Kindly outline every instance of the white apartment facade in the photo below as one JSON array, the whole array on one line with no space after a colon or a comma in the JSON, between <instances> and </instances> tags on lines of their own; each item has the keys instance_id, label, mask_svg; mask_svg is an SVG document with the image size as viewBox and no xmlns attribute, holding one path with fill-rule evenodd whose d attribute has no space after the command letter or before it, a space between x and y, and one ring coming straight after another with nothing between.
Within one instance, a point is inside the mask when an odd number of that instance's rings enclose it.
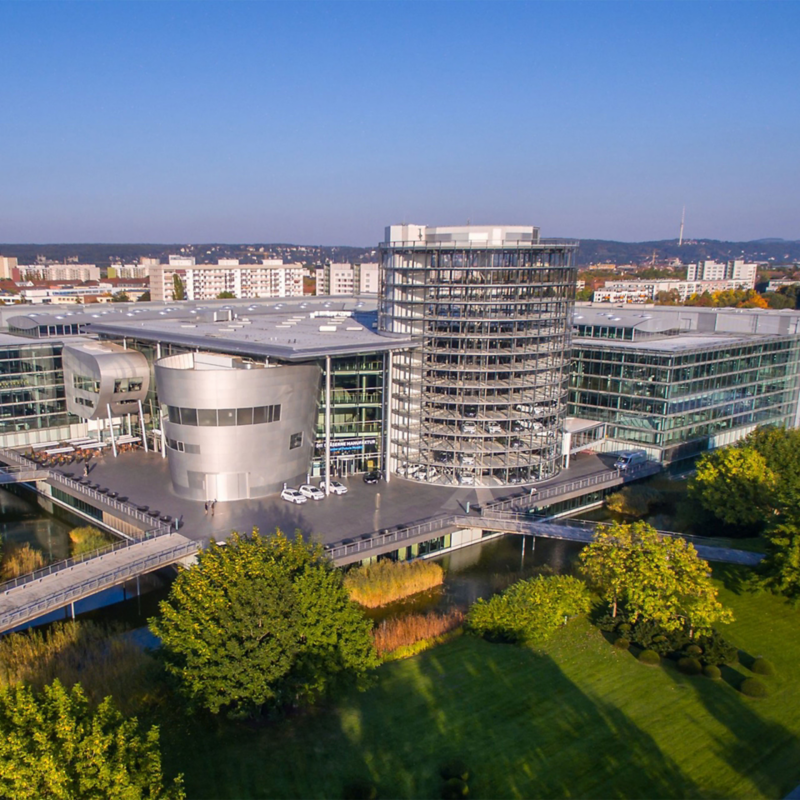
<instances>
[{"instance_id":1,"label":"white apartment facade","mask_svg":"<svg viewBox=\"0 0 800 800\"><path fill-rule=\"evenodd\" d=\"M49 265L18 265L20 280L73 281L100 280L100 268L95 265L85 264L53 264Z\"/></svg>"},{"instance_id":2,"label":"white apartment facade","mask_svg":"<svg viewBox=\"0 0 800 800\"><path fill-rule=\"evenodd\" d=\"M379 263L366 262L361 264L339 263L330 263L316 269L316 295L349 296L365 294L377 294L379 286Z\"/></svg>"},{"instance_id":3,"label":"white apartment facade","mask_svg":"<svg viewBox=\"0 0 800 800\"><path fill-rule=\"evenodd\" d=\"M170 256L170 265L150 266L151 297L153 301L170 302L174 300L175 274L183 282L186 300L203 300L214 299L224 292L230 292L236 299L251 298L269 298L298 297L303 295L303 284L304 268L302 264L284 264L281 259L266 259L259 265L240 265L237 259L222 259L218 264L193 264L179 267Z\"/></svg>"},{"instance_id":4,"label":"white apartment facade","mask_svg":"<svg viewBox=\"0 0 800 800\"><path fill-rule=\"evenodd\" d=\"M681 302L684 302L693 295L700 295L707 291L710 295L716 292L754 288L741 281L734 280L675 281L669 280L655 280L651 281L607 281L604 287L595 290L593 296L593 302L632 303L647 303L655 301L659 293L664 292L677 291Z\"/></svg>"},{"instance_id":5,"label":"white apartment facade","mask_svg":"<svg viewBox=\"0 0 800 800\"><path fill-rule=\"evenodd\" d=\"M718 262L711 260L707 260L688 265L686 280L690 282L695 281L734 281L741 285L736 288L752 289L756 285L758 264L753 262L746 262L742 260L731 260L724 262Z\"/></svg>"},{"instance_id":6,"label":"white apartment facade","mask_svg":"<svg viewBox=\"0 0 800 800\"><path fill-rule=\"evenodd\" d=\"M0 279L12 279L12 270L18 267L17 257L10 257L0 256Z\"/></svg>"}]
</instances>

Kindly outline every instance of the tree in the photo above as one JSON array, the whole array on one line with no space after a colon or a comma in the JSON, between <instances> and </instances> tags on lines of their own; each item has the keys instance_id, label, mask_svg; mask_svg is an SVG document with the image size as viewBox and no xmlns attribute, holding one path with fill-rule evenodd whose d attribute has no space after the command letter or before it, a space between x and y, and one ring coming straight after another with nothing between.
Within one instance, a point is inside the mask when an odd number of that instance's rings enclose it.
<instances>
[{"instance_id":1,"label":"tree","mask_svg":"<svg viewBox=\"0 0 800 800\"><path fill-rule=\"evenodd\" d=\"M217 299L236 299L235 293L228 291L222 291L217 295Z\"/></svg>"},{"instance_id":2,"label":"tree","mask_svg":"<svg viewBox=\"0 0 800 800\"><path fill-rule=\"evenodd\" d=\"M158 728L154 726L142 737L135 718L125 719L107 697L93 712L79 683L68 691L56 680L37 695L28 685L20 684L0 691L0 795L4 797L27 798L128 798L184 798L180 777L171 786L165 789L162 773Z\"/></svg>"},{"instance_id":3,"label":"tree","mask_svg":"<svg viewBox=\"0 0 800 800\"><path fill-rule=\"evenodd\" d=\"M795 521L779 524L764 534L767 541L767 551L765 557L757 569L757 582L763 587L777 594L783 595L794 605L800 604L800 528Z\"/></svg>"},{"instance_id":4,"label":"tree","mask_svg":"<svg viewBox=\"0 0 800 800\"><path fill-rule=\"evenodd\" d=\"M687 628L691 634L709 631L715 622L732 621L732 615L717 601L717 590L712 581L707 563L699 558L693 546L681 537L660 536L655 529L642 521L627 525L616 524L597 530L594 542L583 549L580 555L585 575L611 606L612 616L616 616L619 604L623 604L629 619L633 622L641 620L650 621L669 631Z\"/></svg>"},{"instance_id":5,"label":"tree","mask_svg":"<svg viewBox=\"0 0 800 800\"><path fill-rule=\"evenodd\" d=\"M680 304L681 300L679 291L675 289L673 289L666 291L661 291L657 292L655 302L660 305L676 305Z\"/></svg>"},{"instance_id":6,"label":"tree","mask_svg":"<svg viewBox=\"0 0 800 800\"><path fill-rule=\"evenodd\" d=\"M173 276L173 299L176 301L180 301L186 298L184 282L176 272Z\"/></svg>"},{"instance_id":7,"label":"tree","mask_svg":"<svg viewBox=\"0 0 800 800\"><path fill-rule=\"evenodd\" d=\"M584 583L573 576L539 576L533 579L516 582L500 595L496 595L488 600L480 599L470 608L466 623L468 630L487 639L528 643L545 641L564 623L565 618L587 613L591 606L589 594Z\"/></svg>"},{"instance_id":8,"label":"tree","mask_svg":"<svg viewBox=\"0 0 800 800\"><path fill-rule=\"evenodd\" d=\"M715 451L702 457L697 465L696 475L689 484L689 493L697 498L701 505L721 520L731 525L748 526L762 523L771 512L777 483L776 475L768 466L763 456L752 447L730 447Z\"/></svg>"},{"instance_id":9,"label":"tree","mask_svg":"<svg viewBox=\"0 0 800 800\"><path fill-rule=\"evenodd\" d=\"M226 709L233 716L252 715L265 708L280 709L291 704L312 703L347 682L361 679L379 663L370 636L371 624L356 605L350 602L340 574L323 555L321 547L306 542L300 536L290 541L280 531L268 539L254 530L250 538L234 533L225 548L214 544L199 554L197 565L178 574L167 600L160 604L161 616L151 621L151 630L162 639L168 670L178 678L187 696L214 714Z\"/></svg>"},{"instance_id":10,"label":"tree","mask_svg":"<svg viewBox=\"0 0 800 800\"><path fill-rule=\"evenodd\" d=\"M137 302L149 302L151 299L151 294L149 290L144 292L138 297Z\"/></svg>"},{"instance_id":11,"label":"tree","mask_svg":"<svg viewBox=\"0 0 800 800\"><path fill-rule=\"evenodd\" d=\"M130 302L130 298L128 294L123 291L121 291L112 295L111 300L112 303Z\"/></svg>"}]
</instances>

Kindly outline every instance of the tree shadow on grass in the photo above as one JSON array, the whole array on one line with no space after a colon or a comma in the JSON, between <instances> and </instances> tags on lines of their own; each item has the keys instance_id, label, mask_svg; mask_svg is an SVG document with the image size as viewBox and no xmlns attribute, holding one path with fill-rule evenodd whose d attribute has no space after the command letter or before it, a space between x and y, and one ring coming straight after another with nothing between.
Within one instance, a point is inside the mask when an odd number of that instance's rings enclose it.
<instances>
[{"instance_id":1,"label":"tree shadow on grass","mask_svg":"<svg viewBox=\"0 0 800 800\"><path fill-rule=\"evenodd\" d=\"M800 763L800 742L794 734L781 725L765 718L758 711L759 699L746 697L738 691L743 681L750 676L731 666L721 666L722 681L712 681L703 676L685 678L671 665L666 668L672 678L693 690L710 715L730 731L734 738L732 743L719 742L721 757L744 778L752 781L764 796L783 797L797 782L797 767L789 778L781 774L781 764L790 768ZM739 651L744 664L752 664L753 658L743 651Z\"/></svg>"},{"instance_id":2,"label":"tree shadow on grass","mask_svg":"<svg viewBox=\"0 0 800 800\"><path fill-rule=\"evenodd\" d=\"M714 578L721 581L726 589L738 596L753 590L752 568L731 564L726 564L717 562L712 565L712 573Z\"/></svg>"},{"instance_id":3,"label":"tree shadow on grass","mask_svg":"<svg viewBox=\"0 0 800 800\"><path fill-rule=\"evenodd\" d=\"M438 766L455 757L467 763L473 775L469 782L471 797L594 797L621 796L684 797L698 795L696 787L660 749L653 739L616 708L586 696L561 670L551 658L519 647L471 642L460 659L441 659L436 652L407 666L405 679L380 686L373 694L373 704L384 712L370 721L363 719L361 747L384 797L438 797L441 789Z\"/></svg>"}]
</instances>

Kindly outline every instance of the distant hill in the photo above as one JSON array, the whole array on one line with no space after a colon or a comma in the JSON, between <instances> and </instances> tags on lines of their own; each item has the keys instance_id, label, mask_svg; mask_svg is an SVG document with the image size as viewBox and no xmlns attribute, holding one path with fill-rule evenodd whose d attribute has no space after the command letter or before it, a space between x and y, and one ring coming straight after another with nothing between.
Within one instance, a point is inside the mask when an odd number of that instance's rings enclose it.
<instances>
[{"instance_id":1,"label":"distant hill","mask_svg":"<svg viewBox=\"0 0 800 800\"><path fill-rule=\"evenodd\" d=\"M143 257L159 258L165 262L169 254L193 255L199 263L213 263L219 258L239 258L242 263L259 263L263 257L283 258L286 262L297 261L310 265L325 261L369 261L377 259L377 246L367 248L346 246L298 245L284 243L262 244L99 244L0 244L0 255L18 257L20 264L33 264L39 256L59 263L69 259L105 266L115 262L132 263ZM656 260L679 258L685 263L706 259L724 260L735 258L778 264L800 262L800 241L766 238L747 242L732 242L713 240L690 240L679 247L676 240L632 242L587 239L581 240L576 262L581 266L607 261L619 264L648 262L655 254Z\"/></svg>"}]
</instances>

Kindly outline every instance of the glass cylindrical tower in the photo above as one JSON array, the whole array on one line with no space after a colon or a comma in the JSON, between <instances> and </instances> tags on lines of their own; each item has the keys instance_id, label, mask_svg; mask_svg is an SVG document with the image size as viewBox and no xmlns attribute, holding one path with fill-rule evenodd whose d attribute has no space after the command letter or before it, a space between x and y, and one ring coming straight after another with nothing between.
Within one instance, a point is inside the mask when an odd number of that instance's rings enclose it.
<instances>
[{"instance_id":1,"label":"glass cylindrical tower","mask_svg":"<svg viewBox=\"0 0 800 800\"><path fill-rule=\"evenodd\" d=\"M518 226L429 227L414 225L389 226L381 251L379 327L384 332L419 336L419 347L392 356L389 468L401 476L440 484L486 486L534 482L550 478L560 470L563 420L566 412L571 340L570 320L575 291L574 242L540 239L538 228Z\"/></svg>"}]
</instances>

